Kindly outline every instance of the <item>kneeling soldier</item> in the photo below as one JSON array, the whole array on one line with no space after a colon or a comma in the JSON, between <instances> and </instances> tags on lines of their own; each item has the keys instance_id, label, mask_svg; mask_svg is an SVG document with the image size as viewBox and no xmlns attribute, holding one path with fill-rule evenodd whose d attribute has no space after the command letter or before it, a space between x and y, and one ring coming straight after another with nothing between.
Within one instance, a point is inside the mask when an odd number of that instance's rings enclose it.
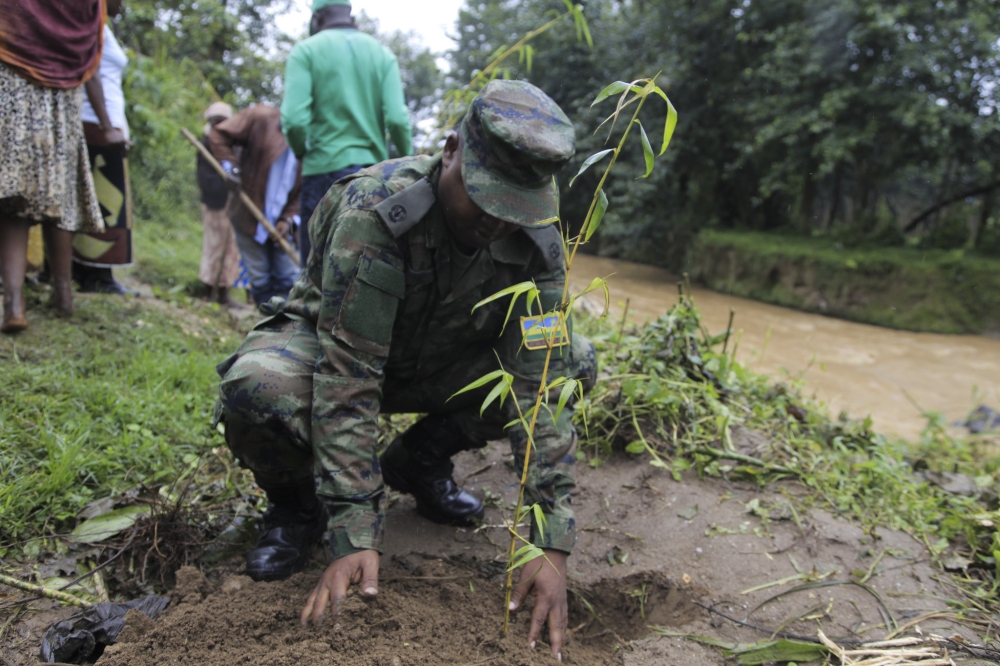
<instances>
[{"instance_id":1,"label":"kneeling soldier","mask_svg":"<svg viewBox=\"0 0 1000 666\"><path fill-rule=\"evenodd\" d=\"M503 428L517 416L513 402L494 403L480 416L480 406L488 387L448 398L474 380L502 366L513 375L522 411L533 405L547 352L530 343L518 316L528 314L521 298L506 329L507 297L473 310L474 304L508 286L533 279L547 311L560 302L565 277L562 241L553 220L558 214L554 175L574 154L574 127L558 106L539 89L525 82L493 81L474 99L458 132L448 137L442 154L389 160L337 182L324 198L309 225L313 252L286 302L276 305L276 314L258 324L235 354L218 367L222 378L217 416L225 425L227 444L267 495L270 504L258 544L247 554L247 573L257 580L280 580L305 567L310 545L323 533L334 558L306 603L301 619L318 621L331 601L335 616L350 583L360 583L363 595L376 595L379 557L384 531L385 485L415 496L419 513L437 523L464 525L483 517L483 503L454 482L451 456L508 435L520 470L528 438L522 427ZM526 564L513 598L517 608L529 592L538 596L529 640L533 645L547 619L553 652L558 655L566 622L566 558L576 540L570 493L573 488L576 438L570 405L555 422L547 409L538 414L527 501L540 503L548 517L544 533L533 524L530 539L548 555ZM567 325L567 332L553 352L548 378L573 377L590 382L596 373L595 349ZM377 455L379 413L423 413L428 415Z\"/></svg>"}]
</instances>

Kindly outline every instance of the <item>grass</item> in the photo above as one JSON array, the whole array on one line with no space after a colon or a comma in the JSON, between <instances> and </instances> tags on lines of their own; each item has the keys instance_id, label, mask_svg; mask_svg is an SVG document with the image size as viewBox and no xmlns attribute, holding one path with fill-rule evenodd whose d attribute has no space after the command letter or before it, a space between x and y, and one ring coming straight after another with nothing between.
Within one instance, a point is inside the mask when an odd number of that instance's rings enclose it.
<instances>
[{"instance_id":1,"label":"grass","mask_svg":"<svg viewBox=\"0 0 1000 666\"><path fill-rule=\"evenodd\" d=\"M204 306L181 314L162 304L112 297L78 298L78 312L71 321L49 318L36 308L32 313L33 327L23 335L0 339L0 362L5 370L0 390L0 550L34 537L69 530L75 514L90 501L142 485L170 484L192 459L221 443L209 425L217 382L214 367L238 343L238 335Z\"/></svg>"},{"instance_id":2,"label":"grass","mask_svg":"<svg viewBox=\"0 0 1000 666\"><path fill-rule=\"evenodd\" d=\"M716 290L795 308L893 328L944 333L979 333L1000 331L1000 260L956 250L927 250L911 248L848 248L827 239L814 239L767 233L702 230L688 253L687 264L693 278Z\"/></svg>"},{"instance_id":3,"label":"grass","mask_svg":"<svg viewBox=\"0 0 1000 666\"><path fill-rule=\"evenodd\" d=\"M577 328L595 341L604 378L586 399L579 426L589 434L579 456L594 466L603 464L616 449L647 457L652 464L669 470L678 481L689 468L704 476L748 479L764 485L791 480L810 490L806 497L794 500L803 508L817 505L857 522L877 541L879 528L903 529L925 543L936 559L948 553L968 559L963 586L966 606L985 612L1000 611L1000 511L996 500L1000 482L1000 437L995 435L955 437L940 414L930 413L920 441L890 440L871 430L871 420L830 419L824 407L805 398L797 384L777 384L734 361L733 340L726 351L725 335L710 335L703 327L696 307L686 298L658 320L645 327L620 329L591 319L578 319ZM947 492L927 480L940 473L961 474L979 491L972 497ZM764 434L766 439L756 444L742 436L749 431Z\"/></svg>"}]
</instances>

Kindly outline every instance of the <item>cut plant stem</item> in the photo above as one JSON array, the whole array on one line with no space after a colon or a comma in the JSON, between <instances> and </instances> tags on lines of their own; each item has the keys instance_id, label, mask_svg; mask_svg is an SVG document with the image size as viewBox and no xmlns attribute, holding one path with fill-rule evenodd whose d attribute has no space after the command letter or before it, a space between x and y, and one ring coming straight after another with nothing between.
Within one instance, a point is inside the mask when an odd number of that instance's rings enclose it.
<instances>
[{"instance_id":1,"label":"cut plant stem","mask_svg":"<svg viewBox=\"0 0 1000 666\"><path fill-rule=\"evenodd\" d=\"M83 608L89 608L91 604L83 600L68 593L50 589L40 585L32 584L0 573L0 583L11 587L42 596L68 604L77 606Z\"/></svg>"}]
</instances>

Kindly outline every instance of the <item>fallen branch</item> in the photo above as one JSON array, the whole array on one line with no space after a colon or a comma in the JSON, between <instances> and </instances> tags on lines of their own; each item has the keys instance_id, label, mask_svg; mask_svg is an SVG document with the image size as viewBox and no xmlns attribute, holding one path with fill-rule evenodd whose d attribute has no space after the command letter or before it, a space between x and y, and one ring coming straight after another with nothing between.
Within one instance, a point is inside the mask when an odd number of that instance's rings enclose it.
<instances>
[{"instance_id":1,"label":"fallen branch","mask_svg":"<svg viewBox=\"0 0 1000 666\"><path fill-rule=\"evenodd\" d=\"M82 608L89 608L91 604L83 600L68 593L56 590L52 590L41 585L32 584L6 575L0 574L0 583L11 587Z\"/></svg>"}]
</instances>

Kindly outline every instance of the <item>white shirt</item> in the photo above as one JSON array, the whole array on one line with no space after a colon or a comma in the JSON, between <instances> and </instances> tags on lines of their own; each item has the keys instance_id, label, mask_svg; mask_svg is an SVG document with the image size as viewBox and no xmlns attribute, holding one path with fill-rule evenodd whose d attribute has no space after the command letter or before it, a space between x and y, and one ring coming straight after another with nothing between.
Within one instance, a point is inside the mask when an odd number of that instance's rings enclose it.
<instances>
[{"instance_id":1,"label":"white shirt","mask_svg":"<svg viewBox=\"0 0 1000 666\"><path fill-rule=\"evenodd\" d=\"M130 137L125 112L125 103L122 85L123 71L128 62L128 57L117 41L111 28L106 23L104 29L102 54L98 73L102 83L106 108L110 121L114 127L122 130L126 138ZM101 124L85 93L81 117L82 121L97 124Z\"/></svg>"}]
</instances>

